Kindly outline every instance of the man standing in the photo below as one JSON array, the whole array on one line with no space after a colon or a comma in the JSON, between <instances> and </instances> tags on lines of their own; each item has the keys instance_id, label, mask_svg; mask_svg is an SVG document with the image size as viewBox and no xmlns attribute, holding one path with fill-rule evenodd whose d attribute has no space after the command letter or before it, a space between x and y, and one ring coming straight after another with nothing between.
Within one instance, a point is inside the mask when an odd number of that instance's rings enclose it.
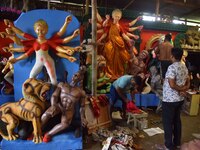
<instances>
[{"instance_id":1,"label":"man standing","mask_svg":"<svg viewBox=\"0 0 200 150\"><path fill-rule=\"evenodd\" d=\"M171 55L171 50L173 47L172 43L171 45L171 41L172 37L171 34L166 34L165 37L164 42L159 45L157 50L156 51L157 55L158 54L159 61L160 59L161 67L162 79L166 78L165 77L165 74L169 65L171 65L171 59L170 61Z\"/></svg>"},{"instance_id":2,"label":"man standing","mask_svg":"<svg viewBox=\"0 0 200 150\"><path fill-rule=\"evenodd\" d=\"M181 64L181 59L183 54L183 50L179 48L172 48L171 53L171 59L173 64L169 66L167 71L166 74L163 86L163 100L162 107L163 111L162 115L164 131L165 145L166 149L172 150L174 147L176 148L180 146L181 142L181 121L180 117L181 107L184 101L184 99L183 95L186 90L189 89L190 83L189 77L188 74L188 70L186 66L182 63Z\"/></svg>"},{"instance_id":3,"label":"man standing","mask_svg":"<svg viewBox=\"0 0 200 150\"><path fill-rule=\"evenodd\" d=\"M113 108L118 99L122 101L123 116L125 117L126 111L126 106L129 101L126 95L127 93L131 93L131 91L135 90L140 86L142 82L142 78L140 76L136 76L134 77L131 75L126 75L122 76L116 80L115 80L111 86L110 91L112 103L111 106L111 112Z\"/></svg>"}]
</instances>

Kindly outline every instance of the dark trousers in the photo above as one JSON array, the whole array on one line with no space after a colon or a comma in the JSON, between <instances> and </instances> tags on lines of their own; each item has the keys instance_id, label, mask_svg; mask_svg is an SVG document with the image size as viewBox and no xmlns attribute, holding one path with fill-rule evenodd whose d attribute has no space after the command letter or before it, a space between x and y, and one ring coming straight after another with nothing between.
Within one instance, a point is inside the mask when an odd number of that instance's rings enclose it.
<instances>
[{"instance_id":1,"label":"dark trousers","mask_svg":"<svg viewBox=\"0 0 200 150\"><path fill-rule=\"evenodd\" d=\"M171 150L175 146L180 146L181 142L181 132L182 128L180 115L182 104L183 106L183 101L179 101L181 102L163 102L162 105L162 115L164 131L165 145L165 146Z\"/></svg>"},{"instance_id":2,"label":"dark trousers","mask_svg":"<svg viewBox=\"0 0 200 150\"><path fill-rule=\"evenodd\" d=\"M117 91L113 85L111 85L110 89L111 101L112 101L111 108L111 112L112 110L114 107L114 106L118 99L122 101L122 107L124 116L126 113L126 104L119 95Z\"/></svg>"},{"instance_id":3,"label":"dark trousers","mask_svg":"<svg viewBox=\"0 0 200 150\"><path fill-rule=\"evenodd\" d=\"M165 75L169 66L172 64L171 61L166 61L164 60L159 62L161 62L161 67L162 79L166 78L165 77Z\"/></svg>"}]
</instances>

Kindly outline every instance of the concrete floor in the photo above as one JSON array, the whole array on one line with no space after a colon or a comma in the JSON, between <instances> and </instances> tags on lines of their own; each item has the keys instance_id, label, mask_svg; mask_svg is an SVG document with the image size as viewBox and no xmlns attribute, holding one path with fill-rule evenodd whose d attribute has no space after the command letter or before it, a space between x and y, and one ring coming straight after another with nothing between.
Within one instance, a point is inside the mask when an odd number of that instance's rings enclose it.
<instances>
[{"instance_id":1,"label":"concrete floor","mask_svg":"<svg viewBox=\"0 0 200 150\"><path fill-rule=\"evenodd\" d=\"M200 115L196 116L190 116L184 113L181 114L182 122L182 144L186 142L188 142L195 139L195 137L191 134L196 133L200 134ZM145 132L141 131L139 131L139 135L144 135L144 138L139 138L139 137L135 139L137 144L139 144L142 146L143 150L155 150L155 144L163 144L164 142L164 136L163 134L159 134L149 137ZM161 127L159 128L163 129L162 123L158 123L156 124L151 122L157 121L161 121L161 113L157 114L156 114L154 110L148 110L150 109L146 110L145 111L149 113L148 120L148 127ZM88 142L83 144L83 149L86 150L101 150L102 148L102 146L100 142L94 142L90 136Z\"/></svg>"}]
</instances>

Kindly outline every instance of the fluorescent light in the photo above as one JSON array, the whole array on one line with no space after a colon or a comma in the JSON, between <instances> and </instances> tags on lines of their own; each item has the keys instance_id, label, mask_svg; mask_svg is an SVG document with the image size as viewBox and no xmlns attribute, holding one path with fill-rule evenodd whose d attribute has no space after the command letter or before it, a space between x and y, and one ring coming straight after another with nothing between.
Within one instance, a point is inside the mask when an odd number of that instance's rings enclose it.
<instances>
[{"instance_id":1,"label":"fluorescent light","mask_svg":"<svg viewBox=\"0 0 200 150\"><path fill-rule=\"evenodd\" d=\"M200 26L200 23L187 22L187 25L190 26Z\"/></svg>"},{"instance_id":2,"label":"fluorescent light","mask_svg":"<svg viewBox=\"0 0 200 150\"><path fill-rule=\"evenodd\" d=\"M155 21L156 17L151 16L147 16L143 15L142 17L144 21Z\"/></svg>"},{"instance_id":3,"label":"fluorescent light","mask_svg":"<svg viewBox=\"0 0 200 150\"><path fill-rule=\"evenodd\" d=\"M156 17L155 16L151 16L143 15L142 17L144 21L153 21L160 21L160 17L157 17L157 20L156 19Z\"/></svg>"},{"instance_id":4,"label":"fluorescent light","mask_svg":"<svg viewBox=\"0 0 200 150\"><path fill-rule=\"evenodd\" d=\"M173 23L176 24L185 24L185 21L177 20L173 20Z\"/></svg>"}]
</instances>

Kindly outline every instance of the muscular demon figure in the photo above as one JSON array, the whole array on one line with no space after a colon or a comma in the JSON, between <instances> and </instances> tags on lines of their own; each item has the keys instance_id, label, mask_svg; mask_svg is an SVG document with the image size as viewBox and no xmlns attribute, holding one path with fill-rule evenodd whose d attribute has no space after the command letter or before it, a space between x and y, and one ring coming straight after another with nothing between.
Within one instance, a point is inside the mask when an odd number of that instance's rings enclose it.
<instances>
[{"instance_id":1,"label":"muscular demon figure","mask_svg":"<svg viewBox=\"0 0 200 150\"><path fill-rule=\"evenodd\" d=\"M59 83L51 98L51 105L42 116L41 118L42 122L42 126L46 124L50 118L54 117L56 115L61 113L61 122L54 126L51 130L46 133L43 139L44 142L48 142L51 140L52 136L65 129L69 127L73 118L75 111L75 105L80 102L80 114L81 118L82 126L86 126L87 122L85 118L85 112L84 108L85 102L85 91L76 84L80 83L83 79L83 77L86 70L86 67L81 66L79 71L73 75L72 80L70 84L61 82L62 83Z\"/></svg>"}]
</instances>

